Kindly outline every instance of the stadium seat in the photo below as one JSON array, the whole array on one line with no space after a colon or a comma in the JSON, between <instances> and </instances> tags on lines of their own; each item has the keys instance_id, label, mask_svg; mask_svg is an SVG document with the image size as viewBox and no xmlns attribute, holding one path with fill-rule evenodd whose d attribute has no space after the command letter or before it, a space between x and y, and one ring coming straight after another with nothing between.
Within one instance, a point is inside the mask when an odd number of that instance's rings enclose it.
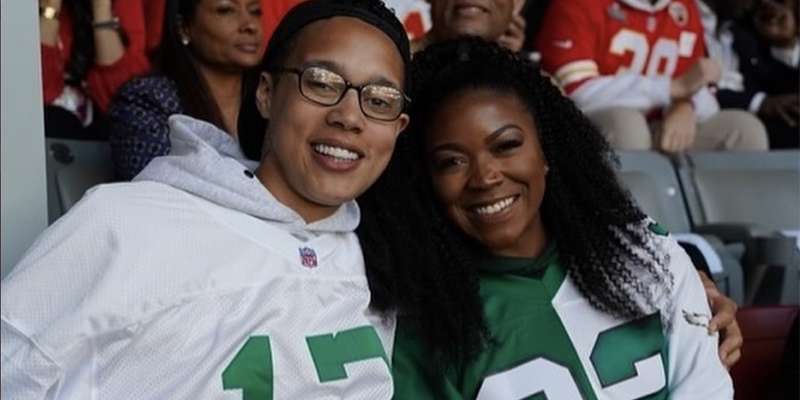
<instances>
[{"instance_id":1,"label":"stadium seat","mask_svg":"<svg viewBox=\"0 0 800 400\"><path fill-rule=\"evenodd\" d=\"M747 304L797 304L800 300L800 251L798 244L797 233L800 229L800 150L778 150L767 152L742 153L738 152L690 152L676 159L679 178L685 195L694 232L711 233L727 243L742 243L746 250L743 260L746 288L745 300Z\"/></svg>"},{"instance_id":2,"label":"stadium seat","mask_svg":"<svg viewBox=\"0 0 800 400\"><path fill-rule=\"evenodd\" d=\"M797 364L796 343L787 349L790 332L795 329L791 340L797 341L796 325L793 329L793 324L797 324L798 306L754 306L740 308L736 317L744 338L741 360L730 369L735 391L734 400L798 399L797 376L795 371ZM792 382L780 382L779 379L788 379ZM792 393L779 393L785 391Z\"/></svg>"},{"instance_id":3,"label":"stadium seat","mask_svg":"<svg viewBox=\"0 0 800 400\"><path fill-rule=\"evenodd\" d=\"M100 183L110 182L114 180L114 170L112 162L110 146L107 141L82 140L72 139L46 138L47 155L46 160L48 208L49 223L53 222L71 208L83 195L89 188Z\"/></svg>"},{"instance_id":4,"label":"stadium seat","mask_svg":"<svg viewBox=\"0 0 800 400\"><path fill-rule=\"evenodd\" d=\"M671 160L660 153L647 151L618 151L620 166L618 176L623 184L631 193L638 204L648 215L665 226L686 249L698 268L709 272L720 290L739 304L744 304L744 286L742 276L742 268L736 256L732 255L719 239L710 235L699 235L693 232L680 184Z\"/></svg>"}]
</instances>

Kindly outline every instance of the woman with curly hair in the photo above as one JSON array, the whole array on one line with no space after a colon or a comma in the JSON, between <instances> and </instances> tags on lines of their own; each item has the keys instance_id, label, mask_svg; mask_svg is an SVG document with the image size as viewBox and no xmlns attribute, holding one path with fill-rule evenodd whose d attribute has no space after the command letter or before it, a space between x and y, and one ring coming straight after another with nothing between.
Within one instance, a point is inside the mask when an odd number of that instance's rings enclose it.
<instances>
[{"instance_id":1,"label":"woman with curly hair","mask_svg":"<svg viewBox=\"0 0 800 400\"><path fill-rule=\"evenodd\" d=\"M477 253L477 268L463 271L462 280L479 283L487 332L482 352L463 363L431 363L429 350L415 340L417 324L401 320L393 357L397 399L459 398L504 400L545 397L549 399L640 398L685 398L732 399L732 382L717 354L717 334L707 329L711 315L702 284L687 254L663 227L645 215L615 177L614 153L596 127L530 63L494 44L468 38L432 45L416 55L412 68L411 123L406 134L408 149L396 153L409 172L408 187L424 187L435 193L441 211ZM472 318L482 319L479 311Z\"/></svg>"}]
</instances>

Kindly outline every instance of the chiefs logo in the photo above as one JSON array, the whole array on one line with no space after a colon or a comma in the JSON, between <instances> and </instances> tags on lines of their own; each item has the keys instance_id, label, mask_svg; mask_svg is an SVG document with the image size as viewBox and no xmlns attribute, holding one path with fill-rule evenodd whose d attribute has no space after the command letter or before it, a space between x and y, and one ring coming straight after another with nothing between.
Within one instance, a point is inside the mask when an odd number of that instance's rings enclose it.
<instances>
[{"instance_id":1,"label":"chiefs logo","mask_svg":"<svg viewBox=\"0 0 800 400\"><path fill-rule=\"evenodd\" d=\"M684 27L687 23L689 18L687 9L685 5L677 1L673 1L668 7L668 11L670 15L676 24L680 27Z\"/></svg>"}]
</instances>

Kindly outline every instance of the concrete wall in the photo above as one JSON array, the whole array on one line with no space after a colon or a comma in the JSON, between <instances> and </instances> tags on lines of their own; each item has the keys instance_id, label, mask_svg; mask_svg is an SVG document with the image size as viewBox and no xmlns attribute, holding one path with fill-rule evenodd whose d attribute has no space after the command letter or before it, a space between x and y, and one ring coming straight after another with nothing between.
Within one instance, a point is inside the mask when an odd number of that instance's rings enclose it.
<instances>
[{"instance_id":1,"label":"concrete wall","mask_svg":"<svg viewBox=\"0 0 800 400\"><path fill-rule=\"evenodd\" d=\"M42 97L38 33L38 10L36 2L22 1L3 1L3 11L0 15L0 72L2 117L0 121L0 143L2 175L0 191L2 198L0 202L2 227L1 237L2 277L8 273L37 236L47 225L44 135L43 128Z\"/></svg>"}]
</instances>

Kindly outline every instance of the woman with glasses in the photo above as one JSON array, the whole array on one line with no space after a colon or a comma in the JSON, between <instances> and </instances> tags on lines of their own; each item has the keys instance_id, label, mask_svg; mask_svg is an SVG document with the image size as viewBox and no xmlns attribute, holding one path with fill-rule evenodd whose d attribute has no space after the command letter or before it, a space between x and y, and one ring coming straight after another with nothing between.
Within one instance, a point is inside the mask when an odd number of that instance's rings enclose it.
<instances>
[{"instance_id":1,"label":"woman with glasses","mask_svg":"<svg viewBox=\"0 0 800 400\"><path fill-rule=\"evenodd\" d=\"M404 166L390 160L398 137L408 122L404 91L410 54L406 33L394 14L377 0L310 0L293 8L277 27L262 64L260 82L239 119L239 136L267 136L259 164L246 159L237 140L214 124L181 114L170 117L171 154L154 159L132 182L98 186L44 233L2 283L2 398L7 399L338 399L389 400L394 392L390 364L396 311L411 318L428 313L437 325L423 327L432 344L457 343L475 334L472 326L463 324L457 307L470 299L449 291L466 262L455 253L431 203L420 199L400 178ZM243 122L262 125L260 131L242 127Z\"/></svg>"},{"instance_id":2,"label":"woman with glasses","mask_svg":"<svg viewBox=\"0 0 800 400\"><path fill-rule=\"evenodd\" d=\"M109 112L110 140L117 177L129 181L155 157L167 154L171 148L168 119L172 114L185 114L211 123L237 138L237 115L241 100L243 83L248 78L248 71L258 64L263 46L263 26L261 22L262 13L260 0L175 0L165 2L163 36L156 53L156 72L132 80L122 87L111 104Z\"/></svg>"}]
</instances>

